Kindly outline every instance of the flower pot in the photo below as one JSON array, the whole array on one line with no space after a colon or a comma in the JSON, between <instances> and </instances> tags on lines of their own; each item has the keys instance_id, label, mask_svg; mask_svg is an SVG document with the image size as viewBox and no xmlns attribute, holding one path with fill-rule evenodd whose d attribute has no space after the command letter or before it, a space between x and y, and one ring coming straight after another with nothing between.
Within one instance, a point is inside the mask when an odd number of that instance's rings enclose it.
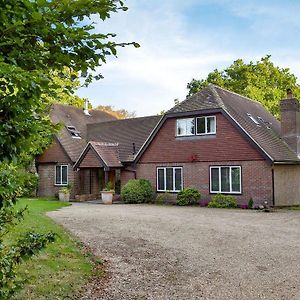
<instances>
[{"instance_id":1,"label":"flower pot","mask_svg":"<svg viewBox=\"0 0 300 300\"><path fill-rule=\"evenodd\" d=\"M113 196L114 192L112 191L101 191L101 197L103 204L112 204Z\"/></svg>"},{"instance_id":2,"label":"flower pot","mask_svg":"<svg viewBox=\"0 0 300 300\"><path fill-rule=\"evenodd\" d=\"M70 200L70 193L66 193L62 191L59 191L59 200L65 202L69 202Z\"/></svg>"}]
</instances>

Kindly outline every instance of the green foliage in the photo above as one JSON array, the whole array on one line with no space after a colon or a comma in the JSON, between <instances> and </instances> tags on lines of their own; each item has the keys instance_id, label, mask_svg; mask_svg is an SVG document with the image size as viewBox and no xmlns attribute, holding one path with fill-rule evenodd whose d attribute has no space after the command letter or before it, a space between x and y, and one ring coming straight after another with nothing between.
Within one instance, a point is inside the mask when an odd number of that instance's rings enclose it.
<instances>
[{"instance_id":1,"label":"green foliage","mask_svg":"<svg viewBox=\"0 0 300 300\"><path fill-rule=\"evenodd\" d=\"M277 118L279 117L279 103L281 99L286 98L286 89L291 88L295 97L300 98L300 86L295 75L292 74L288 68L278 68L270 59L271 55L267 55L259 60L261 61L246 63L241 59L234 61L232 65L225 69L220 71L216 69L212 72L208 74L207 78L199 80L193 79L187 86L189 91L188 96L191 96L211 83L258 101Z\"/></svg>"},{"instance_id":2,"label":"green foliage","mask_svg":"<svg viewBox=\"0 0 300 300\"><path fill-rule=\"evenodd\" d=\"M121 192L121 196L124 202L127 203L146 203L150 202L153 198L154 195L152 187L150 181L143 179L135 179L133 180L129 180L123 188L122 188Z\"/></svg>"},{"instance_id":3,"label":"green foliage","mask_svg":"<svg viewBox=\"0 0 300 300\"><path fill-rule=\"evenodd\" d=\"M118 119L125 119L132 118L136 117L136 113L134 112L130 112L124 109L115 109L113 106L109 105L100 105L95 108L95 109L100 110L106 112L110 114Z\"/></svg>"},{"instance_id":4,"label":"green foliage","mask_svg":"<svg viewBox=\"0 0 300 300\"><path fill-rule=\"evenodd\" d=\"M15 292L18 287L18 280L16 274L17 267L23 260L32 256L45 247L46 244L54 241L54 233L40 234L31 232L27 232L24 236L17 239L13 245L5 245L4 240L9 231L14 227L23 219L26 208L15 210L12 205L8 204L0 209L0 299L7 299Z\"/></svg>"},{"instance_id":5,"label":"green foliage","mask_svg":"<svg viewBox=\"0 0 300 300\"><path fill-rule=\"evenodd\" d=\"M51 143L53 134L59 129L59 125L53 125L50 120L49 115L51 104L61 99L68 102L75 99L72 95L78 83L78 74L85 78L84 84L88 85L93 79L100 79L103 75L94 73L99 66L106 62L106 57L111 55L116 56L118 47L129 45L140 46L135 43L118 43L113 40L115 33L99 33L95 31L95 21L103 21L110 17L111 13L128 10L121 0L104 0L98 1L88 0L66 1L50 0L0 0L0 129L0 206L2 218L7 224L2 227L9 229L22 214L14 214L12 204L16 202L16 197L30 190L35 184L31 178L24 176L24 172L37 154L39 154ZM24 255L33 255L27 251L32 243L32 248L37 250L44 246L46 241L50 241L50 235L42 236L31 233L24 239L9 248L5 248L0 238L0 265L2 266L0 278L0 298L6 298L15 290L15 267L20 262ZM22 248L19 243L28 245Z\"/></svg>"},{"instance_id":6,"label":"green foliage","mask_svg":"<svg viewBox=\"0 0 300 300\"><path fill-rule=\"evenodd\" d=\"M104 187L104 191L113 191L113 185L111 181L108 181L105 188Z\"/></svg>"},{"instance_id":7,"label":"green foliage","mask_svg":"<svg viewBox=\"0 0 300 300\"><path fill-rule=\"evenodd\" d=\"M188 188L184 189L177 194L176 204L180 206L192 205L196 204L200 201L201 195L199 191L197 189L193 188Z\"/></svg>"},{"instance_id":8,"label":"green foliage","mask_svg":"<svg viewBox=\"0 0 300 300\"><path fill-rule=\"evenodd\" d=\"M171 197L172 197L170 193L166 192L164 193L160 193L156 196L155 203L159 205L162 205L167 204L169 199L171 199Z\"/></svg>"},{"instance_id":9,"label":"green foliage","mask_svg":"<svg viewBox=\"0 0 300 300\"><path fill-rule=\"evenodd\" d=\"M213 196L211 201L208 203L208 207L215 208L235 208L237 207L237 203L236 198L230 195L216 194L218 195Z\"/></svg>"},{"instance_id":10,"label":"green foliage","mask_svg":"<svg viewBox=\"0 0 300 300\"><path fill-rule=\"evenodd\" d=\"M254 208L253 207L254 202L252 198L250 198L248 202L248 208L250 209Z\"/></svg>"}]
</instances>

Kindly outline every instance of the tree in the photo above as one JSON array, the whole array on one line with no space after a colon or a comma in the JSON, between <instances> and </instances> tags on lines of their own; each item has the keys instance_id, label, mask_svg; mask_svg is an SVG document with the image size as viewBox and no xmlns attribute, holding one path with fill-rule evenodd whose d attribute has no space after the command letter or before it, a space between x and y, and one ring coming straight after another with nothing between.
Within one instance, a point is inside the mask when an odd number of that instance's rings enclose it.
<instances>
[{"instance_id":1,"label":"tree","mask_svg":"<svg viewBox=\"0 0 300 300\"><path fill-rule=\"evenodd\" d=\"M227 68L221 71L216 69L212 72L208 74L207 78L199 80L194 79L186 85L189 91L188 96L195 94L198 91L204 88L210 83L212 83L237 93L258 101L275 116L279 118L279 104L280 100L286 97L286 89L291 88L295 97L300 97L300 86L295 75L292 74L288 68L282 68L275 66L273 62L270 61L271 56L267 55L255 63L254 62L246 63L241 59L236 60Z\"/></svg>"},{"instance_id":2,"label":"tree","mask_svg":"<svg viewBox=\"0 0 300 300\"><path fill-rule=\"evenodd\" d=\"M118 119L123 119L132 118L136 117L136 113L134 112L130 112L124 109L119 109L119 110L114 108L114 107L110 105L104 106L105 105L100 105L95 108L95 109L103 111L108 113L114 116Z\"/></svg>"},{"instance_id":3,"label":"tree","mask_svg":"<svg viewBox=\"0 0 300 300\"><path fill-rule=\"evenodd\" d=\"M120 0L0 0L0 151L0 298L8 298L15 288L15 268L22 258L33 254L35 250L41 249L48 242L52 240L52 235L46 236L41 236L31 233L10 247L4 246L4 236L16 221L22 218L24 211L16 212L13 207L17 197L25 191L28 184L31 179L20 176L20 169L24 170L34 156L42 151L51 141L52 134L57 128L51 124L48 114L50 107L51 99L58 99L59 94L71 95L74 87L70 85L60 91L55 88L56 82L59 78L65 79L66 69L81 75L85 79L83 84L88 85L92 80L103 78L102 74L95 74L95 69L106 62L106 57L110 55L116 55L118 47L129 45L140 46L135 43L118 43L113 40L115 33L97 33L94 25L95 20L104 21L114 13L128 10Z\"/></svg>"}]
</instances>

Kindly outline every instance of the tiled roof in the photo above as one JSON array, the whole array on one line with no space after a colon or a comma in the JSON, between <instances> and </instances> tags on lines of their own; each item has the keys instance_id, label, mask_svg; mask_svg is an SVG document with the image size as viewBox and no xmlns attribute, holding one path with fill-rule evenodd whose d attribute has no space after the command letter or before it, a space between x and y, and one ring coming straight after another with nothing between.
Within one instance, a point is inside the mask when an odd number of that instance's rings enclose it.
<instances>
[{"instance_id":1,"label":"tiled roof","mask_svg":"<svg viewBox=\"0 0 300 300\"><path fill-rule=\"evenodd\" d=\"M82 151L87 144L88 140L86 140L87 134L87 123L103 122L117 119L109 114L99 110L89 110L90 116L84 114L83 109L78 108L71 106L59 104L53 104L50 116L53 123L61 123L65 125L63 127L57 135L59 141L73 162L75 162ZM77 138L73 138L67 128L67 126L74 126L80 133L81 139Z\"/></svg>"},{"instance_id":2,"label":"tiled roof","mask_svg":"<svg viewBox=\"0 0 300 300\"><path fill-rule=\"evenodd\" d=\"M229 91L214 85L209 85L209 86L191 97L185 100L168 111L167 115L178 113L215 109L221 109L234 120L234 121L261 149L272 161L299 161L297 156L280 137L280 122L271 114L258 102ZM259 124L252 120L254 118Z\"/></svg>"},{"instance_id":3,"label":"tiled roof","mask_svg":"<svg viewBox=\"0 0 300 300\"><path fill-rule=\"evenodd\" d=\"M121 167L123 166L121 162L120 161L118 148L118 144L116 143L111 143L95 142L91 141L89 144L91 145L102 160L107 167Z\"/></svg>"},{"instance_id":4,"label":"tiled roof","mask_svg":"<svg viewBox=\"0 0 300 300\"><path fill-rule=\"evenodd\" d=\"M133 161L135 155L139 150L145 142L155 127L158 123L162 116L149 116L146 117L127 119L118 120L92 124L87 124L87 136L88 140L93 141L105 142L112 143L118 143L119 157L122 162L126 162ZM135 154L133 147L133 142L135 147Z\"/></svg>"}]
</instances>

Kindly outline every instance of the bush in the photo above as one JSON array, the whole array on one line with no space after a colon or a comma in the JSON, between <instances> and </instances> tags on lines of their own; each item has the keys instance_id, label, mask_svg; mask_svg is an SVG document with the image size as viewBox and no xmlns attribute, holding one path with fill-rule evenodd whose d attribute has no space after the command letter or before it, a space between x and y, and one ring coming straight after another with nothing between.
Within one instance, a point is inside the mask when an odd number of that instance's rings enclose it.
<instances>
[{"instance_id":1,"label":"bush","mask_svg":"<svg viewBox=\"0 0 300 300\"><path fill-rule=\"evenodd\" d=\"M153 198L154 194L150 181L143 179L135 179L133 180L129 180L126 185L122 188L121 192L121 196L124 202L127 203L150 203Z\"/></svg>"},{"instance_id":2,"label":"bush","mask_svg":"<svg viewBox=\"0 0 300 300\"><path fill-rule=\"evenodd\" d=\"M193 205L198 203L201 197L201 195L197 189L193 188L187 188L185 189L184 189L178 193L176 201L176 204L182 206L189 205Z\"/></svg>"},{"instance_id":3,"label":"bush","mask_svg":"<svg viewBox=\"0 0 300 300\"><path fill-rule=\"evenodd\" d=\"M252 198L250 198L248 202L248 208L250 209L254 208L253 207L254 202Z\"/></svg>"},{"instance_id":4,"label":"bush","mask_svg":"<svg viewBox=\"0 0 300 300\"><path fill-rule=\"evenodd\" d=\"M168 200L172 197L170 193L166 192L164 193L162 193L158 194L155 200L155 203L159 205L162 205L168 203Z\"/></svg>"},{"instance_id":5,"label":"bush","mask_svg":"<svg viewBox=\"0 0 300 300\"><path fill-rule=\"evenodd\" d=\"M219 208L236 208L237 206L237 202L235 198L233 196L229 195L218 194L212 197L212 201L209 202L208 207Z\"/></svg>"}]
</instances>

